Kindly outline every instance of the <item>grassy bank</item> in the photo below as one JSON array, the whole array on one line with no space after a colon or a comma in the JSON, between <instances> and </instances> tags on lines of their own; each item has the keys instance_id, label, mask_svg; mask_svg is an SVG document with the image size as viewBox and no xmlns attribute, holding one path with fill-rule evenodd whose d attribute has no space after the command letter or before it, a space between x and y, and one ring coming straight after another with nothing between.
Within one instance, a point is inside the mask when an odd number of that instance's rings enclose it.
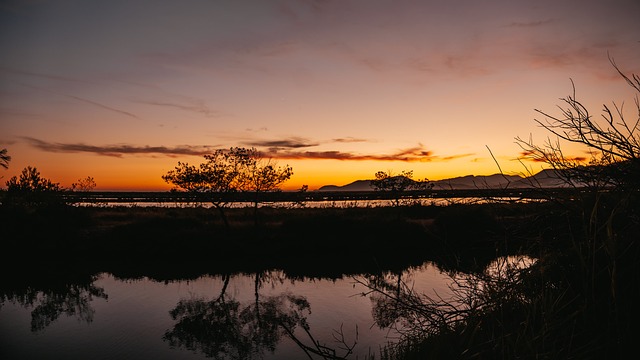
<instances>
[{"instance_id":1,"label":"grassy bank","mask_svg":"<svg viewBox=\"0 0 640 360\"><path fill-rule=\"evenodd\" d=\"M43 263L71 264L97 270L145 275L163 272L170 274L182 270L185 274L251 272L278 268L296 276L319 276L334 277L356 273L375 273L388 270L401 269L428 261L439 261L445 267L470 266L490 261L498 251L516 250L515 240L496 249L494 242L505 238L505 229L496 219L516 212L520 218L525 210L490 207L451 207L429 206L355 208L262 208L256 225L253 210L244 208L227 210L229 227L225 226L215 210L198 207L190 208L136 207L85 207L55 206L36 209L0 208L5 236L4 247L17 258L36 266Z\"/></svg>"}]
</instances>

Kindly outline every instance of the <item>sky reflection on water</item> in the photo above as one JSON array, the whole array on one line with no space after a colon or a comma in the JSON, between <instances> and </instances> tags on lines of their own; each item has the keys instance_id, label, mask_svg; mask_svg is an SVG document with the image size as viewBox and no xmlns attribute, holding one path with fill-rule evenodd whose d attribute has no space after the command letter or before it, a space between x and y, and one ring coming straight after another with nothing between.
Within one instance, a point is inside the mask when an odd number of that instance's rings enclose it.
<instances>
[{"instance_id":1,"label":"sky reflection on water","mask_svg":"<svg viewBox=\"0 0 640 360\"><path fill-rule=\"evenodd\" d=\"M91 297L89 305L93 314L91 321L82 320L81 314L63 314L41 330L33 332L30 328L33 307L5 299L0 312L0 332L3 359L35 359L50 358L73 359L99 358L120 359L129 358L178 359L201 359L206 357L203 353L178 346L173 348L162 337L176 326L177 321L171 318L170 313L181 301L204 300L198 304L208 304L220 296L224 283L223 276L205 276L191 281L159 282L145 278L136 280L120 280L107 273L99 275L92 286L104 290L107 298ZM259 299L265 300L289 293L308 300L310 313L303 314L315 339L328 346L338 349L340 344L335 342L334 336L341 328L347 343L357 342L350 358L361 358L370 354L378 356L380 347L393 339L393 334L376 326L371 315L372 308L371 299L360 295L366 289L349 277L336 280L316 279L292 280L280 272L272 272L263 277L258 291ZM408 270L403 275L404 280L412 283L419 291L446 293L448 277L428 263L419 268ZM241 309L251 307L256 301L255 274L232 276L224 291L226 302L237 302ZM254 358L273 359L298 359L307 355L288 336L281 336L277 341L275 353L263 348L260 356L254 354ZM309 344L309 338L298 325L296 336Z\"/></svg>"}]
</instances>

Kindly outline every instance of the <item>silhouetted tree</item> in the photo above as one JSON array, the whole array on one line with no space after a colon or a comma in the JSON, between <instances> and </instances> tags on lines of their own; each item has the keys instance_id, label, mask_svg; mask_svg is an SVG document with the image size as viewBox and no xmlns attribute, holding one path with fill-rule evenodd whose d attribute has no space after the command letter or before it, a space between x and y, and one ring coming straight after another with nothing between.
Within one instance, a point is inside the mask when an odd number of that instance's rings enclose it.
<instances>
[{"instance_id":1,"label":"silhouetted tree","mask_svg":"<svg viewBox=\"0 0 640 360\"><path fill-rule=\"evenodd\" d=\"M212 195L208 198L214 207L218 210L223 221L226 227L230 227L224 210L230 201L223 195L237 191L239 184L238 180L241 171L242 165L245 161L242 153L233 148L228 151L220 149L211 154L203 156L206 161L196 166L190 165L186 163L179 162L175 169L170 171L162 177L167 183L171 183L177 188L194 193L207 193Z\"/></svg>"},{"instance_id":2,"label":"silhouetted tree","mask_svg":"<svg viewBox=\"0 0 640 360\"><path fill-rule=\"evenodd\" d=\"M81 192L91 191L96 187L96 183L93 177L89 176L85 178L79 179L75 182L71 184L71 190L74 191L83 191Z\"/></svg>"},{"instance_id":3,"label":"silhouetted tree","mask_svg":"<svg viewBox=\"0 0 640 360\"><path fill-rule=\"evenodd\" d=\"M220 149L209 155L204 156L206 161L196 166L180 162L175 168L161 178L167 182L172 184L178 188L189 192L210 194L209 200L219 211L225 225L229 226L224 210L230 201L226 195L240 191L251 192L255 193L254 203L257 210L260 193L277 190L281 184L292 176L292 168L288 166L283 167L276 167L271 160L262 159L262 154L254 148L233 147L227 150Z\"/></svg>"},{"instance_id":4,"label":"silhouetted tree","mask_svg":"<svg viewBox=\"0 0 640 360\"><path fill-rule=\"evenodd\" d=\"M290 206L293 208L302 208L306 207L306 202L304 197L305 195L308 191L309 186L305 184L303 185L302 185L300 189L297 190L297 194L299 195L299 198L293 201Z\"/></svg>"},{"instance_id":5,"label":"silhouetted tree","mask_svg":"<svg viewBox=\"0 0 640 360\"><path fill-rule=\"evenodd\" d=\"M572 81L573 93L561 100L567 107L558 106L561 115L555 115L536 109L537 112L545 116L545 121L534 120L543 128L557 137L557 141L548 140L544 145L535 144L532 139L525 140L517 136L516 140L529 158L548 164L571 185L585 185L599 188L611 186L637 190L640 185L640 104L638 97L640 90L640 76L633 74L628 76L621 71L614 61L610 58L611 63L617 72L633 90L635 97L634 119L629 119L621 106L613 102L611 107L604 104L601 117L595 119L583 104L576 99L575 86ZM590 163L586 166L578 159L565 156L559 140L584 145L591 155Z\"/></svg>"},{"instance_id":6,"label":"silhouetted tree","mask_svg":"<svg viewBox=\"0 0 640 360\"><path fill-rule=\"evenodd\" d=\"M293 174L293 168L287 165L283 167L277 166L272 159L264 158L262 154L254 148L249 149L239 148L233 148L244 159L239 176L239 190L247 192L252 192L254 195L254 218L257 225L257 211L260 200L261 193L275 191L279 191L279 186L288 180Z\"/></svg>"},{"instance_id":7,"label":"silhouetted tree","mask_svg":"<svg viewBox=\"0 0 640 360\"><path fill-rule=\"evenodd\" d=\"M623 111L623 106L615 103L611 106L603 105L601 117L593 117L582 103L576 99L574 83L573 94L561 99L566 108L559 106L560 114L554 115L535 109L545 117L545 121L535 120L539 125L557 137L555 141L548 140L544 145L535 144L532 140L515 139L529 158L546 163L568 184L579 189L568 201L559 200L567 211L567 218L571 221L570 234L565 235L570 245L560 271L572 282L561 287L579 289L585 310L581 314L593 316L591 326L594 331L610 334L610 345L617 349L621 346L635 346L635 339L627 334L636 330L640 315L637 306L640 293L636 275L640 270L640 249L636 234L640 229L638 198L640 186L640 102L637 97L640 92L640 76L633 74L629 76L623 73L613 60L608 58L616 71L632 89L635 99L635 105L630 118L628 112ZM585 164L564 154L560 141L583 145L591 156L589 163Z\"/></svg>"},{"instance_id":8,"label":"silhouetted tree","mask_svg":"<svg viewBox=\"0 0 640 360\"><path fill-rule=\"evenodd\" d=\"M383 191L392 194L393 198L393 203L397 206L399 205L403 193L407 191L424 190L428 190L433 187L433 183L430 183L428 179L418 180L413 180L413 170L408 171L402 171L400 175L395 175L390 171L387 172L381 171L376 172L375 179L371 181L371 186L377 191Z\"/></svg>"},{"instance_id":9,"label":"silhouetted tree","mask_svg":"<svg viewBox=\"0 0 640 360\"><path fill-rule=\"evenodd\" d=\"M41 177L39 171L34 167L28 166L22 170L19 178L14 175L6 184L9 191L32 191L36 192L53 191L59 191L60 187L58 183L53 183L51 180Z\"/></svg>"},{"instance_id":10,"label":"silhouetted tree","mask_svg":"<svg viewBox=\"0 0 640 360\"><path fill-rule=\"evenodd\" d=\"M62 190L59 184L55 183L48 179L41 177L40 172L34 167L28 166L22 170L19 177L14 176L6 182L7 190L7 194L6 199L8 203L16 205L33 206L38 206L56 203L61 200L58 196Z\"/></svg>"}]
</instances>

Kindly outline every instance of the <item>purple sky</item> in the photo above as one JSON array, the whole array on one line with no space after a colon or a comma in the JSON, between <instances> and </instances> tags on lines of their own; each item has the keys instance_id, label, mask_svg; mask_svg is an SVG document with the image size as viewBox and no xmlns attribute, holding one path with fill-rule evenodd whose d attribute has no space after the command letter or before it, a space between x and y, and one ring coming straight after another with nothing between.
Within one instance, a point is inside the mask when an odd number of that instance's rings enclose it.
<instances>
[{"instance_id":1,"label":"purple sky","mask_svg":"<svg viewBox=\"0 0 640 360\"><path fill-rule=\"evenodd\" d=\"M288 187L338 185L373 176L377 170L413 170L416 177L436 179L470 174L487 175L498 171L488 147L506 172L519 173L529 166L537 170L542 165L518 161L521 150L513 138L531 136L542 144L549 135L536 125L537 109L554 112L561 98L571 94L571 80L576 84L577 97L598 117L603 104L623 103L632 111L633 93L615 71L609 57L626 73L640 73L640 0L583 1L481 1L467 0L435 1L328 1L205 1L35 0L0 2L0 148L7 148L12 159L8 170L0 169L2 183L26 166L36 166L45 176L66 186L79 178L94 176L99 188L162 188L161 176L181 161L198 164L206 151L233 146L254 146L295 169ZM567 147L580 157L584 150Z\"/></svg>"}]
</instances>

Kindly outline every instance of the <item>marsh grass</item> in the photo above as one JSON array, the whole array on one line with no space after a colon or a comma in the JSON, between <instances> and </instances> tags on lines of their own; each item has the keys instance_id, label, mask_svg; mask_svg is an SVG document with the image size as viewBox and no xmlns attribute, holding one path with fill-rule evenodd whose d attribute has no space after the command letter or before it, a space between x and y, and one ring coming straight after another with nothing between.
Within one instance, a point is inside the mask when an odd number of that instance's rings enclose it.
<instances>
[{"instance_id":1,"label":"marsh grass","mask_svg":"<svg viewBox=\"0 0 640 360\"><path fill-rule=\"evenodd\" d=\"M35 266L39 263L57 263L107 271L117 267L132 273L142 273L150 268L165 269L199 269L195 271L230 273L244 271L283 269L295 275L310 273L337 276L365 271L370 272L399 269L429 261L438 261L454 266L459 262L475 262L480 256L465 251L464 243L498 230L493 224L491 229L478 221L467 228L477 227L473 237L465 240L464 234L446 244L439 234L460 226L446 219L460 216L444 206L288 208L260 207L257 225L251 208L233 208L228 210L229 228L222 222L214 209L199 207L176 208L116 206L81 207L57 205L30 209L0 206L0 224L4 230L3 245L6 251ZM496 254L492 244L485 258ZM474 215L470 215L461 222L471 221ZM479 248L485 245L480 240L475 247Z\"/></svg>"}]
</instances>

